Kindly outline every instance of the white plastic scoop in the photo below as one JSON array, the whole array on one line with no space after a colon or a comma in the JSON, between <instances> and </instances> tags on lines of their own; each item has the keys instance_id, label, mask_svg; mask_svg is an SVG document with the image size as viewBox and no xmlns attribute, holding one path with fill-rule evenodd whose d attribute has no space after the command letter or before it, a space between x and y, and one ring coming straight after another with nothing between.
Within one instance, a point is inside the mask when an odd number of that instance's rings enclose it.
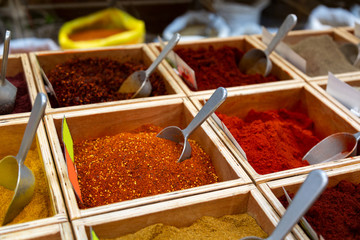
<instances>
[{"instance_id":1,"label":"white plastic scoop","mask_svg":"<svg viewBox=\"0 0 360 240\"><path fill-rule=\"evenodd\" d=\"M308 210L325 189L328 182L328 178L326 174L323 170L315 170L309 173L309 174L295 196L292 202L289 206L273 232L266 240L280 240L284 239L286 235L290 232L293 227L299 220ZM263 238L252 236L248 237L242 238L239 240L258 240Z\"/></svg>"},{"instance_id":2,"label":"white plastic scoop","mask_svg":"<svg viewBox=\"0 0 360 240\"><path fill-rule=\"evenodd\" d=\"M32 172L24 163L27 154L30 148L36 133L39 124L45 110L47 99L45 94L39 93L36 98L32 110L20 147L19 151L16 157L9 155L0 160L0 185L14 191L14 195L6 213L4 218L3 225L4 225L12 221L31 200L34 192L35 184L35 179Z\"/></svg>"},{"instance_id":3,"label":"white plastic scoop","mask_svg":"<svg viewBox=\"0 0 360 240\"><path fill-rule=\"evenodd\" d=\"M118 92L123 93L133 93L132 98L146 97L150 96L152 89L151 82L149 81L149 77L156 68L160 63L173 48L177 44L180 39L180 34L176 33L171 39L159 55L147 70L140 70L133 73L122 83Z\"/></svg>"},{"instance_id":4,"label":"white plastic scoop","mask_svg":"<svg viewBox=\"0 0 360 240\"><path fill-rule=\"evenodd\" d=\"M163 129L157 136L158 137L170 140L183 145L182 153L178 160L179 163L191 157L191 147L188 141L188 138L195 129L199 126L219 107L225 100L227 96L227 92L225 88L219 86L216 90L194 118L184 130L182 130L176 126L170 126Z\"/></svg>"},{"instance_id":5,"label":"white plastic scoop","mask_svg":"<svg viewBox=\"0 0 360 240\"><path fill-rule=\"evenodd\" d=\"M266 76L271 72L272 66L271 60L269 58L270 54L287 34L295 25L297 21L296 15L290 13L286 18L280 27L278 31L271 41L268 46L264 51L256 48L252 49L245 53L240 61L239 66L241 72L248 74L260 74Z\"/></svg>"},{"instance_id":6,"label":"white plastic scoop","mask_svg":"<svg viewBox=\"0 0 360 240\"><path fill-rule=\"evenodd\" d=\"M11 83L6 79L7 62L8 62L9 47L11 36L11 32L7 30L5 34L4 46L3 51L2 62L2 66L0 80L0 115L7 114L11 113L14 109L17 91L17 88Z\"/></svg>"},{"instance_id":7,"label":"white plastic scoop","mask_svg":"<svg viewBox=\"0 0 360 240\"><path fill-rule=\"evenodd\" d=\"M357 152L357 144L360 138L360 132L353 134L348 133L344 132L339 132L341 133L336 133L329 136L324 139L317 144L307 152L303 158L303 160L307 160L311 165L319 163L332 161L345 158L349 156L354 156Z\"/></svg>"}]
</instances>

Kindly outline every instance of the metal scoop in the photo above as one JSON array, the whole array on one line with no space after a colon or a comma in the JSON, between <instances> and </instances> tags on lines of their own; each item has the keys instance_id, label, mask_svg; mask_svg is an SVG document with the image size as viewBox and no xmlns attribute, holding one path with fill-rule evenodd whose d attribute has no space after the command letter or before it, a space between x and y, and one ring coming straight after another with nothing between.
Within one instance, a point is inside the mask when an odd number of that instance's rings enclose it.
<instances>
[{"instance_id":1,"label":"metal scoop","mask_svg":"<svg viewBox=\"0 0 360 240\"><path fill-rule=\"evenodd\" d=\"M19 151L16 157L9 155L0 160L0 185L1 185L11 190L15 189L13 198L4 217L3 225L4 225L12 221L32 199L35 186L35 179L32 172L24 163L24 161L33 141L40 121L44 113L46 105L47 99L45 94L39 93L36 98L30 117L29 121L26 127Z\"/></svg>"},{"instance_id":2,"label":"metal scoop","mask_svg":"<svg viewBox=\"0 0 360 240\"><path fill-rule=\"evenodd\" d=\"M351 43L345 43L340 46L340 50L348 61L354 66L356 67L360 67L360 56L359 45Z\"/></svg>"},{"instance_id":3,"label":"metal scoop","mask_svg":"<svg viewBox=\"0 0 360 240\"><path fill-rule=\"evenodd\" d=\"M303 160L307 160L311 165L319 163L331 161L345 158L349 156L354 156L357 152L357 143L360 138L360 132L353 134L348 133L344 132L339 132L341 133L336 133L329 136L324 139L317 144L307 152L303 158Z\"/></svg>"},{"instance_id":4,"label":"metal scoop","mask_svg":"<svg viewBox=\"0 0 360 240\"><path fill-rule=\"evenodd\" d=\"M179 163L191 157L191 147L188 141L188 138L192 132L206 120L225 100L227 96L227 92L225 88L219 86L216 90L194 118L184 130L182 130L176 126L170 126L163 129L157 136L158 137L170 140L183 145L182 153L178 160Z\"/></svg>"},{"instance_id":5,"label":"metal scoop","mask_svg":"<svg viewBox=\"0 0 360 240\"><path fill-rule=\"evenodd\" d=\"M170 40L164 48L160 54L150 66L147 70L140 70L133 73L123 82L118 92L123 93L134 93L131 98L146 97L150 96L152 89L151 83L148 78L155 69L166 56L173 48L178 42L180 38L180 34L176 33Z\"/></svg>"},{"instance_id":6,"label":"metal scoop","mask_svg":"<svg viewBox=\"0 0 360 240\"><path fill-rule=\"evenodd\" d=\"M4 46L3 50L2 65L0 80L0 115L7 114L11 113L14 109L17 91L17 88L11 83L6 79L7 62L8 62L9 47L11 35L11 32L7 30L5 34Z\"/></svg>"},{"instance_id":7,"label":"metal scoop","mask_svg":"<svg viewBox=\"0 0 360 240\"><path fill-rule=\"evenodd\" d=\"M317 240L322 239L322 236L320 234L320 239L318 236L316 232L315 231L304 217L301 217L300 222L299 222L301 226L308 236L313 240ZM291 204L292 200L288 194L284 187L282 187L284 194L287 200L288 204Z\"/></svg>"},{"instance_id":8,"label":"metal scoop","mask_svg":"<svg viewBox=\"0 0 360 240\"><path fill-rule=\"evenodd\" d=\"M323 170L315 170L309 173L309 174L295 196L292 202L289 206L273 232L266 240L279 240L283 239L289 233L293 227L312 205L318 197L319 197L326 187L328 182L328 178L326 174ZM241 240L258 240L263 238L252 236L248 236L250 237L241 238Z\"/></svg>"},{"instance_id":9,"label":"metal scoop","mask_svg":"<svg viewBox=\"0 0 360 240\"><path fill-rule=\"evenodd\" d=\"M278 31L271 41L268 46L264 51L256 48L252 49L245 53L240 61L239 66L241 72L248 74L260 74L266 76L271 72L272 66L271 59L270 61L269 56L276 47L280 42L295 25L297 21L296 15L290 13L280 27Z\"/></svg>"}]
</instances>

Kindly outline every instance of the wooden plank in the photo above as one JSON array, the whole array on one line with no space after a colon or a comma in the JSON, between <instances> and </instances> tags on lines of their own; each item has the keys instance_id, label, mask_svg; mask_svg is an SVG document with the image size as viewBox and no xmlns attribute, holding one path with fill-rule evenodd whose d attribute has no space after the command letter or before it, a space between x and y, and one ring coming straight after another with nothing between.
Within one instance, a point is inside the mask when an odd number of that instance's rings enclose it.
<instances>
[{"instance_id":1,"label":"wooden plank","mask_svg":"<svg viewBox=\"0 0 360 240\"><path fill-rule=\"evenodd\" d=\"M302 175L285 179L281 179L263 183L258 186L260 191L262 192L267 200L280 216L284 215L285 209L277 198L284 194L282 188L283 187L290 193L296 193L299 188L304 181L307 175ZM349 166L345 166L338 168L329 169L325 170L329 179L328 186L326 187L331 187L335 186L338 182L342 180L346 180L356 184L360 184L360 164L356 164ZM306 235L302 229L298 225L293 232L295 236L299 239L308 239Z\"/></svg>"},{"instance_id":2,"label":"wooden plank","mask_svg":"<svg viewBox=\"0 0 360 240\"><path fill-rule=\"evenodd\" d=\"M49 114L45 119L46 128L48 133L50 144L54 157L64 195L65 201L69 211L70 218L75 219L128 208L132 207L201 193L245 184L251 181L239 164L218 138L206 122L192 134L190 138L198 142L211 158L221 182L194 188L142 198L112 204L88 209L79 209L68 177L64 158L60 144L60 133L63 116L66 117L74 141L109 135L131 130L144 124L154 124L163 127L171 125L178 126L183 129L193 119L196 110L189 100L179 98L165 101L156 101L134 104L113 106L108 108L90 109L79 111L74 111L63 114Z\"/></svg>"},{"instance_id":3,"label":"wooden plank","mask_svg":"<svg viewBox=\"0 0 360 240\"><path fill-rule=\"evenodd\" d=\"M192 49L196 50L200 48L208 48L211 46L217 49L225 46L234 47L238 48L243 51L247 51L253 48L258 47L254 41L250 37L246 36L236 36L238 37L216 38L210 38L193 41L185 42L179 42L174 49L175 51L178 49ZM302 78L295 73L290 68L283 64L277 59L270 56L273 66L271 73L278 77L281 80L278 82L274 82L258 84L250 84L252 85L233 87L227 88L228 91L235 91L252 88L258 88L266 86L271 86L296 81L302 81ZM168 62L165 62L164 65L167 70L188 96L194 96L202 94L208 94L213 93L214 89L210 90L198 91L192 91L184 82L181 77L177 75ZM149 46L157 57L160 53L160 43L150 43ZM264 47L260 47L261 49L265 49Z\"/></svg>"},{"instance_id":4,"label":"wooden plank","mask_svg":"<svg viewBox=\"0 0 360 240\"><path fill-rule=\"evenodd\" d=\"M40 92L46 93L45 87L42 79L37 61L38 61L41 66L46 73L55 68L59 64L63 63L73 58L87 58L91 57L104 58L109 58L118 61L122 63L130 61L137 62L143 61L145 65L149 65L155 60L155 56L149 49L147 45L143 44L136 44L134 45L127 45L115 47L107 47L95 49L85 49L61 51L33 52L29 54L30 61L34 72L34 76L36 84ZM105 107L114 105L134 103L168 99L186 96L181 89L164 68L162 62L155 71L161 76L166 88L168 95L150 97L115 101L110 102L89 104L77 106L53 108L49 102L45 113L53 113L66 112L78 110Z\"/></svg>"},{"instance_id":5,"label":"wooden plank","mask_svg":"<svg viewBox=\"0 0 360 240\"><path fill-rule=\"evenodd\" d=\"M251 109L259 111L271 110L283 108L290 110L296 109L300 106L302 111L304 111L314 123L314 129L315 133L319 138L323 138L331 134L338 132L358 132L360 129L360 125L350 118L340 109L335 106L326 98L311 87L306 83L298 83L296 84L289 84L286 86L279 86L246 91L230 92L225 102L219 107L217 111L224 114L241 118L245 117ZM262 175L257 173L242 155L235 147L230 140L211 117L210 125L244 168L250 176L257 184L275 179L284 178L291 176L307 173L315 169L329 169L351 164L356 163L360 160L359 158L350 158L293 169ZM195 96L190 98L199 110L203 104L210 96Z\"/></svg>"},{"instance_id":6,"label":"wooden plank","mask_svg":"<svg viewBox=\"0 0 360 240\"><path fill-rule=\"evenodd\" d=\"M328 35L338 44L349 43L347 42L354 43L359 43L356 39L349 34L345 34L341 31L340 31L335 28L324 30L300 30L290 31L283 41L287 44L294 44L308 37L319 36L324 35ZM275 52L270 55L272 55L281 62L287 66L299 76L305 80L308 81L320 80L328 77L326 76L320 76L312 77L303 72L297 68L292 64L281 56ZM266 47L266 45L262 42L260 33L257 35L253 35L249 38L252 38L254 42L256 42L257 46L262 47ZM343 76L354 75L360 76L360 70L355 72L349 73L344 73L334 75L339 77Z\"/></svg>"},{"instance_id":7,"label":"wooden plank","mask_svg":"<svg viewBox=\"0 0 360 240\"><path fill-rule=\"evenodd\" d=\"M71 227L69 222L65 222L67 223L61 223L44 226L39 227L27 230L19 230L19 231L7 234L1 235L0 239L5 240L10 240L14 239L21 240L28 240L32 239L41 240L70 240L74 239Z\"/></svg>"},{"instance_id":8,"label":"wooden plank","mask_svg":"<svg viewBox=\"0 0 360 240\"><path fill-rule=\"evenodd\" d=\"M33 221L4 226L0 227L0 235L7 233L15 232L20 230L31 229L39 227L67 221L67 214L64 203L53 160L44 127L42 121L37 129L36 139L32 142L31 150L37 150L40 159L43 163L43 169L48 188L52 215L46 218L35 220ZM0 151L1 156L16 155L19 149L22 138L27 124L28 118L18 118L16 119L6 120L0 123L0 141L2 144Z\"/></svg>"},{"instance_id":9,"label":"wooden plank","mask_svg":"<svg viewBox=\"0 0 360 240\"><path fill-rule=\"evenodd\" d=\"M147 226L157 223L161 223L178 227L185 227L190 225L202 216L207 216L220 217L224 215L246 213L254 217L260 227L267 233L271 233L279 221L279 217L259 191L253 184L238 187L215 191L173 200L135 208L76 220L73 221L74 231L75 237L79 239L88 239L88 230L91 225L100 238L112 238L135 232ZM289 234L286 239L294 239L293 235Z\"/></svg>"},{"instance_id":10,"label":"wooden plank","mask_svg":"<svg viewBox=\"0 0 360 240\"><path fill-rule=\"evenodd\" d=\"M26 82L29 95L29 100L30 98L31 106L34 102L37 94L37 91L33 76L31 67L28 58L26 54L10 54L8 58L8 62L6 76L11 77L13 77L20 73L24 73L24 79ZM12 114L0 115L0 122L1 120L17 118L28 117L30 116L30 112L25 112L23 113L18 113ZM0 60L0 64L2 64L2 57Z\"/></svg>"},{"instance_id":11,"label":"wooden plank","mask_svg":"<svg viewBox=\"0 0 360 240\"><path fill-rule=\"evenodd\" d=\"M322 80L318 80L310 82L310 86L312 87L330 101L345 113L352 119L359 124L360 124L360 118L353 113L341 103L336 99L326 92L327 80L328 79L324 79ZM345 76L340 76L339 78L340 80L345 82L351 86L356 87L360 87L360 76L354 75L349 75Z\"/></svg>"}]
</instances>

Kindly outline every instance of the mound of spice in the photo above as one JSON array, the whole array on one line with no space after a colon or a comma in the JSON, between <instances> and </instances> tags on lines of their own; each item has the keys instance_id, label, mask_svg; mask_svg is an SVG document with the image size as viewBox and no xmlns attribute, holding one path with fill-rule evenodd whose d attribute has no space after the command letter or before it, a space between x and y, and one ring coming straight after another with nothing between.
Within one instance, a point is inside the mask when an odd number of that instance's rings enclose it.
<instances>
[{"instance_id":1,"label":"mound of spice","mask_svg":"<svg viewBox=\"0 0 360 240\"><path fill-rule=\"evenodd\" d=\"M321 36L308 37L301 41L295 44L290 46L293 50L306 60L307 64L306 74L310 76L314 76L327 75L329 71L335 74L340 73L359 71L359 69L350 64L343 54L340 50L336 42L328 35L319 35Z\"/></svg>"},{"instance_id":2,"label":"mound of spice","mask_svg":"<svg viewBox=\"0 0 360 240\"><path fill-rule=\"evenodd\" d=\"M50 197L47 182L43 168L43 165L36 150L29 150L29 151L25 160L25 165L29 167L32 171L35 177L35 187L34 194L30 202L14 219L10 224L22 223L48 217L52 215L51 208ZM5 215L13 197L14 191L8 189L0 185L0 223L2 223L4 219Z\"/></svg>"},{"instance_id":3,"label":"mound of spice","mask_svg":"<svg viewBox=\"0 0 360 240\"><path fill-rule=\"evenodd\" d=\"M11 112L12 114L17 113L30 112L32 108L31 102L30 100L26 81L24 77L24 74L25 73L21 72L14 76L8 76L5 78L17 88L17 92L15 101L15 105L13 111Z\"/></svg>"},{"instance_id":4,"label":"mound of spice","mask_svg":"<svg viewBox=\"0 0 360 240\"><path fill-rule=\"evenodd\" d=\"M219 218L208 216L204 216L199 219L189 227L179 228L172 226L161 224L161 223L152 225L140 230L136 233L113 239L111 240L133 240L137 239L148 240L166 240L170 239L175 240L220 240L218 239L236 240L248 236L255 236L265 238L268 236L256 222L256 220L246 213L242 214L234 215L226 215Z\"/></svg>"},{"instance_id":5,"label":"mound of spice","mask_svg":"<svg viewBox=\"0 0 360 240\"><path fill-rule=\"evenodd\" d=\"M112 136L107 136L89 140L74 143L74 153L80 188L84 204L81 208L86 208L104 205L117 202L195 187L217 182L218 178L210 158L195 141L189 140L192 150L192 157L180 163L176 162L181 153L182 146L172 141L156 137L161 128L153 125L145 125L131 132L125 132Z\"/></svg>"},{"instance_id":6,"label":"mound of spice","mask_svg":"<svg viewBox=\"0 0 360 240\"><path fill-rule=\"evenodd\" d=\"M196 50L192 49L180 48L175 51L195 72L196 79L197 83L198 91L204 90L215 89L220 86L225 87L243 86L245 85L262 83L278 81L279 79L275 75L270 74L266 77L259 74L248 75L244 74L238 69L238 64L245 52L233 47L225 46L215 50L213 46L208 47L210 48L201 48ZM191 88L192 92L197 90Z\"/></svg>"},{"instance_id":7,"label":"mound of spice","mask_svg":"<svg viewBox=\"0 0 360 240\"><path fill-rule=\"evenodd\" d=\"M219 113L215 113L221 119L245 152L249 163L258 174L266 174L300 167L309 165L307 161L302 161L302 157L320 140L313 134L313 122L304 114L283 109L278 110L272 110L261 112L251 110L244 119L234 116L229 116Z\"/></svg>"},{"instance_id":8,"label":"mound of spice","mask_svg":"<svg viewBox=\"0 0 360 240\"><path fill-rule=\"evenodd\" d=\"M49 80L52 84L58 99L60 107L72 106L95 103L105 102L128 99L133 95L131 94L126 94L118 93L119 88L129 75L138 70L144 70L148 67L141 63L127 62L123 63L107 58L89 58L81 59L75 58L58 65L47 74ZM152 85L152 91L151 96L166 95L166 91L165 84L160 76L155 71L149 78ZM52 107L57 107L53 102Z\"/></svg>"},{"instance_id":9,"label":"mound of spice","mask_svg":"<svg viewBox=\"0 0 360 240\"><path fill-rule=\"evenodd\" d=\"M321 234L326 240L351 239L360 239L360 184L355 184L343 179L336 186L328 188L323 192L319 198L308 211L305 216L306 219L318 234ZM287 207L288 205L285 195L282 195L279 199L283 206ZM295 194L288 194L292 197Z\"/></svg>"}]
</instances>

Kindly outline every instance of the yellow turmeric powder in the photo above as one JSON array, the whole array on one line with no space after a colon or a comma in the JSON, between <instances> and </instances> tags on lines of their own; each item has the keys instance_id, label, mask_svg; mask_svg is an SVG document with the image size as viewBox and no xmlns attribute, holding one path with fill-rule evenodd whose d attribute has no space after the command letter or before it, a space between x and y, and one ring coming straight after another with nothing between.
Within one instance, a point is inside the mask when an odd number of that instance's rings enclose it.
<instances>
[{"instance_id":1,"label":"yellow turmeric powder","mask_svg":"<svg viewBox=\"0 0 360 240\"><path fill-rule=\"evenodd\" d=\"M250 215L246 213L242 214L232 215L226 215L218 218L207 216L202 217L189 227L179 228L162 224L161 223L152 225L142 229L135 233L126 235L121 237L115 238L112 240L169 240L167 239L176 240L190 240L194 239L199 240L220 240L218 239L236 240L248 236L255 236L265 238L268 236Z\"/></svg>"},{"instance_id":2,"label":"yellow turmeric powder","mask_svg":"<svg viewBox=\"0 0 360 240\"><path fill-rule=\"evenodd\" d=\"M38 219L45 218L51 215L50 197L47 182L43 168L43 164L38 154L37 150L29 150L26 158L24 163L32 170L35 177L35 187L34 194L30 202L14 219L10 224L22 223ZM0 185L0 224L3 222L5 215L14 194L14 191L8 189Z\"/></svg>"}]
</instances>

